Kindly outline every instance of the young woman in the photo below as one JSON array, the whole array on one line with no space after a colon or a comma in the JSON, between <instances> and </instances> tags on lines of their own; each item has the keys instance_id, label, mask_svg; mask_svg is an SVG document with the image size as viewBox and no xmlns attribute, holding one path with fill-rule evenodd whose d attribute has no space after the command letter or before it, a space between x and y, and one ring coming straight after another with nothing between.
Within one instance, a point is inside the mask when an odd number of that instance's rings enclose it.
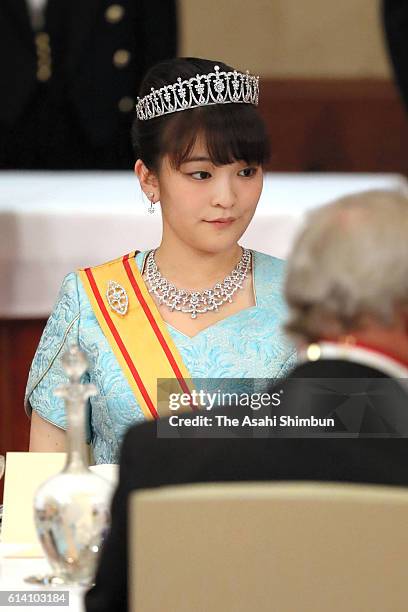
<instances>
[{"instance_id":1,"label":"young woman","mask_svg":"<svg viewBox=\"0 0 408 612\"><path fill-rule=\"evenodd\" d=\"M182 58L161 63L152 68L142 84L133 130L133 139L136 156L135 172L154 212L160 201L163 226L162 242L155 250L130 254L104 265L70 274L65 279L58 301L46 327L31 368L26 397L26 411L32 415L30 450L64 450L64 403L53 395L54 388L66 380L60 359L68 345L77 344L86 352L90 365L87 377L99 390L89 404L89 439L96 462L117 462L121 438L132 423L164 415L157 397L157 379L167 379L182 393L191 389L189 379L208 378L269 378L284 375L293 364L295 351L281 329L285 309L281 294L283 262L267 255L241 248L238 242L253 217L262 190L264 165L270 151L264 125L256 109L259 89L257 77L241 73L224 64L202 59Z\"/></svg>"}]
</instances>

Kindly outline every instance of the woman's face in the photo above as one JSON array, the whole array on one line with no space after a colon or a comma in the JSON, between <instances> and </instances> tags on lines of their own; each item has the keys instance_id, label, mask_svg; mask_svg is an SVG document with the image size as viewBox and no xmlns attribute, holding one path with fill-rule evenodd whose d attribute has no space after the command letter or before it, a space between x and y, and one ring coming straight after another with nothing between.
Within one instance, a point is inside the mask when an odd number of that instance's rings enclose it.
<instances>
[{"instance_id":1,"label":"woman's face","mask_svg":"<svg viewBox=\"0 0 408 612\"><path fill-rule=\"evenodd\" d=\"M236 161L227 165L215 166L209 158L206 146L198 139L187 160L177 169L172 168L168 156L164 157L158 176L159 198L161 203L163 220L163 240L168 236L187 244L196 250L212 253L225 251L235 245L246 229L254 214L263 187L263 172L261 166L249 165L243 161Z\"/></svg>"}]
</instances>

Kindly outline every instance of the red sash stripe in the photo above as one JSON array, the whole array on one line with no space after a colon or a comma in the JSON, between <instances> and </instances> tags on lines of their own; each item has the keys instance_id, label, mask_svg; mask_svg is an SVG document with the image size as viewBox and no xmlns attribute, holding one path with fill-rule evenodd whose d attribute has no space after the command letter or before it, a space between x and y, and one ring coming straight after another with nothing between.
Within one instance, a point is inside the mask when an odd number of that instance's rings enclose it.
<instances>
[{"instance_id":1,"label":"red sash stripe","mask_svg":"<svg viewBox=\"0 0 408 612\"><path fill-rule=\"evenodd\" d=\"M149 322L152 327L175 374L183 391L190 395L191 392L180 370L168 345L161 331L156 322L152 313L141 292L129 262L129 254L123 257L123 264L138 300L144 311Z\"/></svg>"},{"instance_id":2,"label":"red sash stripe","mask_svg":"<svg viewBox=\"0 0 408 612\"><path fill-rule=\"evenodd\" d=\"M109 314L101 296L90 268L86 268L85 271L96 300L106 322L123 356L144 399L153 417L157 420L158 416L157 411L146 389L134 364Z\"/></svg>"}]
</instances>

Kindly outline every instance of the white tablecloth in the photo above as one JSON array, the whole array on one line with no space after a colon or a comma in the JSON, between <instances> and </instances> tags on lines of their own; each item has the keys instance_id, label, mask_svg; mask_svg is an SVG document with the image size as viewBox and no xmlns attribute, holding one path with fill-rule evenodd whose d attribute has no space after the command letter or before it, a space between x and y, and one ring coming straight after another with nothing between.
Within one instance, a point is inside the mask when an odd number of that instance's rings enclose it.
<instances>
[{"instance_id":1,"label":"white tablecloth","mask_svg":"<svg viewBox=\"0 0 408 612\"><path fill-rule=\"evenodd\" d=\"M33 591L50 592L57 591L69 591L69 606L29 606L1 606L0 610L6 612L10 612L18 610L20 612L32 612L37 610L42 612L59 610L69 612L84 612L83 595L85 589L77 588L68 588L63 586L51 587L37 586L24 582L25 577L37 574L46 574L50 572L49 567L45 559L41 558L34 559L14 558L3 558L1 555L1 543L0 545L0 591Z\"/></svg>"},{"instance_id":2,"label":"white tablecloth","mask_svg":"<svg viewBox=\"0 0 408 612\"><path fill-rule=\"evenodd\" d=\"M79 267L98 264L135 249L142 250L156 246L160 242L161 228L160 213L147 215L147 200L142 198L138 182L132 172L95 172L91 173L51 172L0 172L0 317L9 318L45 317L49 314L64 276ZM351 192L380 188L393 189L407 188L407 182L399 175L360 174L276 174L266 175L264 190L255 217L241 241L243 245L281 257L285 257L305 212L310 208Z\"/></svg>"}]
</instances>

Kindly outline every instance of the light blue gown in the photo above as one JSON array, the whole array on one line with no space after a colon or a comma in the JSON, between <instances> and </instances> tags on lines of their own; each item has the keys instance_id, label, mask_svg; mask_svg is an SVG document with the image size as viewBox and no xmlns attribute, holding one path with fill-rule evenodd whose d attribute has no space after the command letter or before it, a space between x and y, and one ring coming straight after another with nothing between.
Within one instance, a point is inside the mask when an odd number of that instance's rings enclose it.
<instances>
[{"instance_id":1,"label":"light blue gown","mask_svg":"<svg viewBox=\"0 0 408 612\"><path fill-rule=\"evenodd\" d=\"M146 419L98 323L81 282L76 273L70 273L64 280L58 299L44 331L32 364L26 391L26 410L29 415L33 408L41 417L64 430L66 423L63 399L53 396L54 388L67 381L61 362L61 357L68 345L77 344L86 352L90 365L86 379L98 387L98 395L90 399L88 414L88 440L92 446L95 463L118 463L121 440L129 426ZM253 251L256 305L229 316L206 328L191 338L167 324L168 329L192 378L273 378L283 376L295 365L295 353L293 345L287 338L282 328L286 313L282 292L284 262L265 254ZM137 268L142 269L146 252L136 255Z\"/></svg>"}]
</instances>

